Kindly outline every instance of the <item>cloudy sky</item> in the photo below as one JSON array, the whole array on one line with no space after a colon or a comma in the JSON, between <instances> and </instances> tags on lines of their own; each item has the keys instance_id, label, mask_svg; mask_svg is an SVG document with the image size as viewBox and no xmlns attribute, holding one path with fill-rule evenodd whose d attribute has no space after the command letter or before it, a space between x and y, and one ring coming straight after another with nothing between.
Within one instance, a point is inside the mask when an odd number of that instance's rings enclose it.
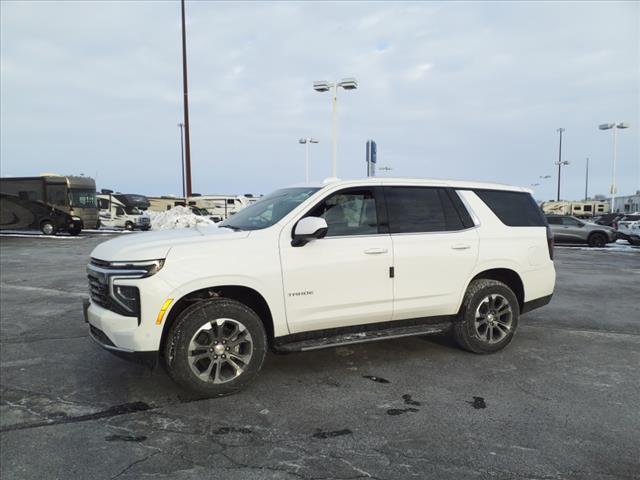
<instances>
[{"instance_id":1,"label":"cloudy sky","mask_svg":"<svg viewBox=\"0 0 640 480\"><path fill-rule=\"evenodd\" d=\"M355 2L187 2L187 14L191 136L194 191L204 193L261 193L304 180L304 151L297 138L314 135L321 143L312 147L312 177L319 180L331 174L331 96L313 92L312 81L355 76L360 89L339 94L338 176L352 179L365 175L365 141L372 137L379 145L379 165L392 167L392 175L496 181L534 187L537 199L555 197L558 127L564 127L563 158L572 163L563 170L563 197L575 199L584 195L585 158L591 158L590 193L607 193L611 181L612 133L597 130L598 123L626 120L632 127L618 134L618 192L626 195L640 188L640 2L449 2L445 3ZM99 188L149 194L181 194L179 127L182 115L180 8L178 1L1 1L1 174L18 176L52 172L94 176Z\"/></svg>"}]
</instances>

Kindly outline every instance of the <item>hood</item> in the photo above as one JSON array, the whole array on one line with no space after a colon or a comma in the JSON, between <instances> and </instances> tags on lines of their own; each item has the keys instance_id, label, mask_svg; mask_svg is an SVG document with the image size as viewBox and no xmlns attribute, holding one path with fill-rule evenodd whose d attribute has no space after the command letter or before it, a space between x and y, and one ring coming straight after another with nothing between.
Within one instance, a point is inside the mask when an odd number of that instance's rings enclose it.
<instances>
[{"instance_id":1,"label":"hood","mask_svg":"<svg viewBox=\"0 0 640 480\"><path fill-rule=\"evenodd\" d=\"M200 227L127 234L100 244L91 252L91 257L106 261L142 261L166 258L172 247L222 240L239 239L246 238L251 233L247 231L234 232L230 229L219 227L215 226Z\"/></svg>"}]
</instances>

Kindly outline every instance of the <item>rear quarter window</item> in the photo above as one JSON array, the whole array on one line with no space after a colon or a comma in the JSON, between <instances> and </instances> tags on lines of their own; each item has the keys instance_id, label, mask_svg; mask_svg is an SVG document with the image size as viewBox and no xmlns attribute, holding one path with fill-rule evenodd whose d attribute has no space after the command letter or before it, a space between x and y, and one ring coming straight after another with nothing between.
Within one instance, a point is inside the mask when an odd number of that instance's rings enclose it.
<instances>
[{"instance_id":1,"label":"rear quarter window","mask_svg":"<svg viewBox=\"0 0 640 480\"><path fill-rule=\"evenodd\" d=\"M505 225L515 227L547 226L547 221L542 211L529 193L521 192L494 190L474 190L474 192L492 211L500 220Z\"/></svg>"}]
</instances>

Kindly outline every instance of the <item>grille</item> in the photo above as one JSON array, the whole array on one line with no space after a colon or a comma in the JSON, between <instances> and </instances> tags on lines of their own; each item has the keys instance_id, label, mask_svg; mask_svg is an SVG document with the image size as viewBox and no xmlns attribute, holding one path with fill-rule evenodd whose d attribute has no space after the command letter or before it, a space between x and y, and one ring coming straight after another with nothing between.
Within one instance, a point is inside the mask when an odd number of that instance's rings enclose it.
<instances>
[{"instance_id":1,"label":"grille","mask_svg":"<svg viewBox=\"0 0 640 480\"><path fill-rule=\"evenodd\" d=\"M109 295L108 285L101 282L96 278L90 275L88 276L89 282L89 287L91 299L93 302L102 307L108 309L112 309L111 301Z\"/></svg>"}]
</instances>

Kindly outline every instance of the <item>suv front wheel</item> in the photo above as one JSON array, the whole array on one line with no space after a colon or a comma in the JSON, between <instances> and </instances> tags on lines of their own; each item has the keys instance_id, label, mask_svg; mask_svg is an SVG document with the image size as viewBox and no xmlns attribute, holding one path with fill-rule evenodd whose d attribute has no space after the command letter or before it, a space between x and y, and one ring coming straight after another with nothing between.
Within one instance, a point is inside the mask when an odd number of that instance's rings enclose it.
<instances>
[{"instance_id":1,"label":"suv front wheel","mask_svg":"<svg viewBox=\"0 0 640 480\"><path fill-rule=\"evenodd\" d=\"M203 396L212 397L232 394L239 390L258 375L264 361L267 345L267 340L263 324L255 312L242 303L230 299L217 298L199 302L184 310L176 320L169 333L165 348L164 356L169 374L180 385Z\"/></svg>"},{"instance_id":2,"label":"suv front wheel","mask_svg":"<svg viewBox=\"0 0 640 480\"><path fill-rule=\"evenodd\" d=\"M511 342L517 328L519 316L519 306L516 296L508 286L499 281L487 279L479 279L471 282L465 294L461 310L454 324L453 333L457 342L462 348L475 353L491 353L501 350Z\"/></svg>"}]
</instances>

